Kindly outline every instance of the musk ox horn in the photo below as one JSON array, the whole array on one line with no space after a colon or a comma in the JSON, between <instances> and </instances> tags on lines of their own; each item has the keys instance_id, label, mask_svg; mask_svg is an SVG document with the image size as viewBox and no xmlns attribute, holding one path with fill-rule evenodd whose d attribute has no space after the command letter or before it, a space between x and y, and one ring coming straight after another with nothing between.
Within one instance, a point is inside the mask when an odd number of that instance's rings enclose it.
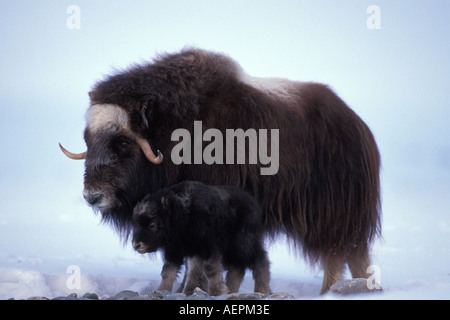
<instances>
[{"instance_id":1,"label":"musk ox horn","mask_svg":"<svg viewBox=\"0 0 450 320\"><path fill-rule=\"evenodd\" d=\"M163 160L163 156L159 150L157 150L158 156L155 156L147 140L136 136L136 139L138 143L145 155L148 160L154 164L160 164Z\"/></svg>"},{"instance_id":2,"label":"musk ox horn","mask_svg":"<svg viewBox=\"0 0 450 320\"><path fill-rule=\"evenodd\" d=\"M75 160L81 160L86 158L87 151L83 152L84 153L75 154L68 151L59 143L59 146L63 153L69 158Z\"/></svg>"}]
</instances>

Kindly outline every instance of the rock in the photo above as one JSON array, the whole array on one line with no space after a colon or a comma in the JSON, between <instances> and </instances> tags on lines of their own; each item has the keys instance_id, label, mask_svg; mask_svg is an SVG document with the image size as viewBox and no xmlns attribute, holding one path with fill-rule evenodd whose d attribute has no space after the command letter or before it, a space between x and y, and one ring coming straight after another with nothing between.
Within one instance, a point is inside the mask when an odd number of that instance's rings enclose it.
<instances>
[{"instance_id":1,"label":"rock","mask_svg":"<svg viewBox=\"0 0 450 320\"><path fill-rule=\"evenodd\" d=\"M170 294L163 299L165 300L186 300L187 298L186 294L182 293L172 293L174 294Z\"/></svg>"},{"instance_id":2,"label":"rock","mask_svg":"<svg viewBox=\"0 0 450 320\"><path fill-rule=\"evenodd\" d=\"M52 299L53 300L76 300L78 299L70 296L59 296Z\"/></svg>"},{"instance_id":3,"label":"rock","mask_svg":"<svg viewBox=\"0 0 450 320\"><path fill-rule=\"evenodd\" d=\"M44 296L40 297L42 296L34 296L30 297L26 300L50 300L50 299ZM12 297L11 299L13 299Z\"/></svg>"},{"instance_id":4,"label":"rock","mask_svg":"<svg viewBox=\"0 0 450 320\"><path fill-rule=\"evenodd\" d=\"M85 293L81 298L82 299L99 300L99 298L97 294L93 293L90 293L89 292Z\"/></svg>"},{"instance_id":5,"label":"rock","mask_svg":"<svg viewBox=\"0 0 450 320\"><path fill-rule=\"evenodd\" d=\"M254 292L252 293L236 293L228 294L225 298L225 300L259 300L264 298L268 295L267 294Z\"/></svg>"},{"instance_id":6,"label":"rock","mask_svg":"<svg viewBox=\"0 0 450 320\"><path fill-rule=\"evenodd\" d=\"M193 290L193 294L188 296L183 293L172 293L166 290L147 291L140 295L137 291L129 290L125 290L121 291L114 296L100 296L92 292L87 292L80 296L75 293L71 293L67 296L57 296L51 300L264 300L293 300L296 298L290 294L283 292L279 292L270 294L251 292L241 293L223 294L219 296L211 296L205 291L198 287ZM355 294L365 292L379 292L382 290L370 290L366 284L368 279L355 279L351 280L338 281L331 289L331 292L342 295L349 294ZM42 296L31 296L26 300L50 300L49 298Z\"/></svg>"},{"instance_id":7,"label":"rock","mask_svg":"<svg viewBox=\"0 0 450 320\"><path fill-rule=\"evenodd\" d=\"M165 290L155 290L157 291L152 291L148 293L148 296L150 300L161 300L166 298L170 293L169 291Z\"/></svg>"},{"instance_id":8,"label":"rock","mask_svg":"<svg viewBox=\"0 0 450 320\"><path fill-rule=\"evenodd\" d=\"M270 294L263 299L272 300L293 300L296 298L292 295L284 292L278 292L280 293L276 293Z\"/></svg>"},{"instance_id":9,"label":"rock","mask_svg":"<svg viewBox=\"0 0 450 320\"><path fill-rule=\"evenodd\" d=\"M357 278L349 280L341 280L337 282L330 288L330 292L341 295L357 294L364 293L378 293L382 291L381 287L377 288L373 287L374 288L370 288L367 284L367 279L363 278Z\"/></svg>"},{"instance_id":10,"label":"rock","mask_svg":"<svg viewBox=\"0 0 450 320\"><path fill-rule=\"evenodd\" d=\"M196 287L193 292L194 293L186 298L189 300L210 300L212 299L210 295L206 292L201 289L202 288Z\"/></svg>"},{"instance_id":11,"label":"rock","mask_svg":"<svg viewBox=\"0 0 450 320\"><path fill-rule=\"evenodd\" d=\"M133 291L129 290L123 290L114 296L114 300L125 300L130 298L135 297L139 295L138 292Z\"/></svg>"},{"instance_id":12,"label":"rock","mask_svg":"<svg viewBox=\"0 0 450 320\"><path fill-rule=\"evenodd\" d=\"M125 299L128 300L153 300L147 295L140 295L132 297Z\"/></svg>"}]
</instances>

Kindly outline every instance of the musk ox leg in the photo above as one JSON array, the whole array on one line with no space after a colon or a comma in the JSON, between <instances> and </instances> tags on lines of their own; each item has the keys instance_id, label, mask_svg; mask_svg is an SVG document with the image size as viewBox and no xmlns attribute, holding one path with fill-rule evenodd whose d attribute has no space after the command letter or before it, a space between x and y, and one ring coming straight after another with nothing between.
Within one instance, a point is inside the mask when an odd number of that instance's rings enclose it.
<instances>
[{"instance_id":1,"label":"musk ox leg","mask_svg":"<svg viewBox=\"0 0 450 320\"><path fill-rule=\"evenodd\" d=\"M205 274L208 279L209 283L209 294L212 296L216 296L228 293L229 291L223 279L223 271L224 271L221 258L219 255L215 255L210 258L204 261L204 270Z\"/></svg>"},{"instance_id":2,"label":"musk ox leg","mask_svg":"<svg viewBox=\"0 0 450 320\"><path fill-rule=\"evenodd\" d=\"M266 293L271 293L269 282L270 284L270 263L265 250L262 250L260 256L257 260L252 270L255 283L254 290L255 292Z\"/></svg>"},{"instance_id":3,"label":"musk ox leg","mask_svg":"<svg viewBox=\"0 0 450 320\"><path fill-rule=\"evenodd\" d=\"M367 278L371 275L367 273L367 269L370 265L370 258L369 254L368 249L367 249L362 252L359 252L350 254L347 260L348 265L353 278Z\"/></svg>"},{"instance_id":4,"label":"musk ox leg","mask_svg":"<svg viewBox=\"0 0 450 320\"><path fill-rule=\"evenodd\" d=\"M178 293L182 293L184 288L185 288L185 284L187 279L188 271L188 258L185 258L185 270L184 274L183 279L179 287L176 292Z\"/></svg>"},{"instance_id":5,"label":"musk ox leg","mask_svg":"<svg viewBox=\"0 0 450 320\"><path fill-rule=\"evenodd\" d=\"M158 290L166 290L170 292L172 291L173 284L175 281L177 277L177 275L180 269L180 265L167 261L166 261L163 266L161 273L162 280L158 288Z\"/></svg>"},{"instance_id":6,"label":"musk ox leg","mask_svg":"<svg viewBox=\"0 0 450 320\"><path fill-rule=\"evenodd\" d=\"M184 284L181 291L187 295L192 295L196 287L198 287L205 291L208 291L208 281L203 271L203 261L199 256L195 256L187 259L186 263L185 280L183 280Z\"/></svg>"},{"instance_id":7,"label":"musk ox leg","mask_svg":"<svg viewBox=\"0 0 450 320\"><path fill-rule=\"evenodd\" d=\"M235 267L230 267L226 275L226 285L231 293L237 293L239 289L245 275L245 268Z\"/></svg>"},{"instance_id":8,"label":"musk ox leg","mask_svg":"<svg viewBox=\"0 0 450 320\"><path fill-rule=\"evenodd\" d=\"M320 294L323 294L329 291L329 290L334 283L342 279L345 266L345 259L341 255L332 253L322 257L321 262L324 272L323 282Z\"/></svg>"},{"instance_id":9,"label":"musk ox leg","mask_svg":"<svg viewBox=\"0 0 450 320\"><path fill-rule=\"evenodd\" d=\"M182 293L185 287L186 280L188 272L186 269L184 273L183 279L180 285L176 291L178 293Z\"/></svg>"}]
</instances>

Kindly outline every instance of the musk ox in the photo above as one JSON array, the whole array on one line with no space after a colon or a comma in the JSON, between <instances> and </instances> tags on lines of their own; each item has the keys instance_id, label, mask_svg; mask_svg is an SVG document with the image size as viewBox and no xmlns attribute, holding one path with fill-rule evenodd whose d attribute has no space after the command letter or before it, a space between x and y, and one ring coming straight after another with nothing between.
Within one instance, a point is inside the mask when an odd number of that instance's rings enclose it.
<instances>
[{"instance_id":1,"label":"musk ox","mask_svg":"<svg viewBox=\"0 0 450 320\"><path fill-rule=\"evenodd\" d=\"M270 293L269 283L270 279L269 262L263 243L262 220L259 206L255 199L243 190L233 186L208 186L198 182L187 181L146 196L134 209L132 222L133 246L139 253L154 252L161 249L164 257L164 265L162 271L162 281L158 289L171 291L174 282L185 257L195 257L204 262L204 272L209 282L209 294L214 295L219 295L230 292L237 292L244 277L246 268L252 269L255 284L254 288L255 292ZM224 266L227 271L226 286L222 276ZM184 292L191 295L194 288L184 287Z\"/></svg>"},{"instance_id":2,"label":"musk ox","mask_svg":"<svg viewBox=\"0 0 450 320\"><path fill-rule=\"evenodd\" d=\"M211 185L233 185L245 189L257 199L262 210L264 233L273 238L281 234L286 235L294 247L313 265L319 264L324 270L322 293L326 292L334 282L342 278L344 269L347 264L353 277L368 277L366 271L370 263L369 251L375 238L381 234L380 174L380 158L376 143L368 126L327 86L319 83L290 81L276 78L257 78L247 75L235 61L225 55L196 49L186 49L178 53L163 55L151 62L130 67L97 83L89 94L91 103L87 111L84 137L88 151L75 155L62 148L63 152L72 159L85 159L84 197L94 209L100 211L104 220L110 222L125 236L130 231L133 206L146 195L185 180L199 181ZM193 135L195 121L201 121L203 131L214 128L225 134L227 129L279 130L279 162L276 174L260 175L261 163L241 163L227 164L226 159L220 164L175 164L169 156L179 141L172 141L171 134L182 127Z\"/></svg>"}]
</instances>

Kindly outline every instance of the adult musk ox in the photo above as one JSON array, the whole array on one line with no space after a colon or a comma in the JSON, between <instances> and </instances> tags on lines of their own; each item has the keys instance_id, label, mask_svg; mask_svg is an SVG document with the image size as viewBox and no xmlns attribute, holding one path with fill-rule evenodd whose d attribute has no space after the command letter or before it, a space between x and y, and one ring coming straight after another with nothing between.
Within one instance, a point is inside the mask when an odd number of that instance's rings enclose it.
<instances>
[{"instance_id":1,"label":"adult musk ox","mask_svg":"<svg viewBox=\"0 0 450 320\"><path fill-rule=\"evenodd\" d=\"M230 292L237 292L244 277L246 268L252 269L255 284L254 288L255 292L270 293L269 283L270 279L269 262L264 246L263 240L261 215L259 206L255 199L242 189L231 186L208 186L198 182L185 181L168 188L164 188L153 194L148 195L135 206L133 216L133 246L139 253L154 252L158 250L162 250L165 262L162 270L162 281L158 289L171 291L174 282L185 257L197 258L204 262L204 271L209 281L209 295L219 295ZM192 294L195 287L186 286L183 291L187 294ZM224 266L227 271L226 286L222 276ZM187 284L192 283L187 279Z\"/></svg>"},{"instance_id":2,"label":"adult musk ox","mask_svg":"<svg viewBox=\"0 0 450 320\"><path fill-rule=\"evenodd\" d=\"M367 277L366 270L370 263L369 253L373 240L381 233L380 184L379 176L380 158L374 137L365 123L327 86L316 83L257 78L247 75L236 62L224 55L195 49L186 49L179 53L162 56L150 63L134 66L123 72L110 76L96 84L90 94L91 105L87 111L84 137L87 145L87 152L74 154L62 149L72 159L85 159L84 197L93 208L101 212L103 219L111 223L125 235L129 233L133 207L146 195L184 180L193 180L212 185L232 185L244 188L256 197L262 209L264 230L269 237L284 234L311 264L320 264L324 271L322 293L327 291L333 283L340 279L347 263L353 277ZM279 129L279 168L275 175L260 175L263 165L246 163L240 164L175 164L170 157L172 149L181 142L170 139L175 129L183 128L194 134L194 121L201 121L203 130L214 128L224 133L229 129Z\"/></svg>"}]
</instances>

